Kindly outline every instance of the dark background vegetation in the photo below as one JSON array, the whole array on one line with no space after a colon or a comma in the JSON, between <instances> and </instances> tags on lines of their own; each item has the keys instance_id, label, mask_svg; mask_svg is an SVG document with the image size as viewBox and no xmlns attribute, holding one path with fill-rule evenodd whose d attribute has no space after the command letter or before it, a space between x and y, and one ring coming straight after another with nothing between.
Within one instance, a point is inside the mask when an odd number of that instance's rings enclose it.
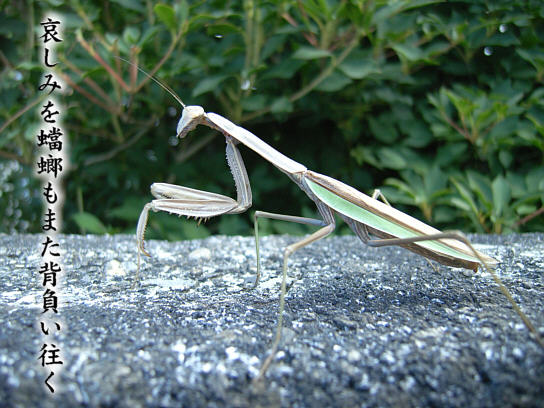
<instances>
[{"instance_id":1,"label":"dark background vegetation","mask_svg":"<svg viewBox=\"0 0 544 408\"><path fill-rule=\"evenodd\" d=\"M103 1L1 1L0 36L2 69L0 80L0 231L40 232L42 205L39 182L33 175L37 158L36 135L41 123L38 108L46 95L37 89L43 74L38 35L45 10L58 12L63 25L63 42L57 47L58 75L64 80L66 93L58 97L63 106L63 128L69 137L71 168L65 175L64 232L133 232L142 206L151 199L149 185L162 181L235 196L234 183L225 161L224 137L201 127L179 142L174 135L181 108L169 94L115 56L126 58L167 83L187 104L200 105L243 126L285 154L314 170L341 180L367 193L379 186L393 205L435 226L491 233L544 230L543 204L544 200L544 3L540 1L342 1L187 1L165 2L115 0ZM278 170L249 150L241 146L253 189L254 209L297 215L315 215L313 204ZM212 233L251 234L251 211L243 215L221 217L202 225L163 214L151 214L147 237L175 239L201 237ZM304 226L263 221L263 232L304 233Z\"/></svg>"}]
</instances>

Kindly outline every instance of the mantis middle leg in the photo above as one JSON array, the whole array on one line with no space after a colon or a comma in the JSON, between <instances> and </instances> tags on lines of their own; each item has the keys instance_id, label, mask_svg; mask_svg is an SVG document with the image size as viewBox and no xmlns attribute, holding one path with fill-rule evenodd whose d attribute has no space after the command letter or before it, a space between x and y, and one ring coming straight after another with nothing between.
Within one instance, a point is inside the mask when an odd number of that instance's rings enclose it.
<instances>
[{"instance_id":1,"label":"mantis middle leg","mask_svg":"<svg viewBox=\"0 0 544 408\"><path fill-rule=\"evenodd\" d=\"M253 286L253 289L257 287L260 280L261 275L260 268L260 247L258 231L258 218L265 218L278 220L282 221L293 222L302 224L323 227L327 225L325 221L316 219L303 217L272 213L260 211L256 211L254 215L254 227L255 241L256 251L257 269L257 273L256 280Z\"/></svg>"},{"instance_id":2,"label":"mantis middle leg","mask_svg":"<svg viewBox=\"0 0 544 408\"><path fill-rule=\"evenodd\" d=\"M331 209L324 205L318 203L318 208L323 218L323 220L269 213L261 212L256 212L255 217L256 234L257 262L259 262L258 250L257 217L263 217L306 224L319 226L323 226L319 230L299 241L286 247L284 251L282 271L282 277L280 297L278 321L274 340L268 356L264 362L257 377L254 379L254 383L258 382L263 376L276 355L281 337L281 331L283 324L283 314L285 303L285 296L287 292L287 266L290 255L299 249L327 236L335 229L335 224L334 215Z\"/></svg>"}]
</instances>

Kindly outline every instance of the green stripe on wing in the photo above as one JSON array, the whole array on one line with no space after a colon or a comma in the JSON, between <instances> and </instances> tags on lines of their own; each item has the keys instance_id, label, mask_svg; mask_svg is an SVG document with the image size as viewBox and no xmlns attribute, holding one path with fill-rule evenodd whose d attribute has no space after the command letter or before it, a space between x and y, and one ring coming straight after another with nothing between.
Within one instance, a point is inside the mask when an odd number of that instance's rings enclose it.
<instances>
[{"instance_id":1,"label":"green stripe on wing","mask_svg":"<svg viewBox=\"0 0 544 408\"><path fill-rule=\"evenodd\" d=\"M305 180L313 193L326 204L334 210L350 218L370 227L398 238L409 238L423 235L412 230L373 213L333 193L316 183L306 178ZM429 241L416 242L415 244L436 252L474 262L480 262L477 258L456 250L438 241Z\"/></svg>"}]
</instances>

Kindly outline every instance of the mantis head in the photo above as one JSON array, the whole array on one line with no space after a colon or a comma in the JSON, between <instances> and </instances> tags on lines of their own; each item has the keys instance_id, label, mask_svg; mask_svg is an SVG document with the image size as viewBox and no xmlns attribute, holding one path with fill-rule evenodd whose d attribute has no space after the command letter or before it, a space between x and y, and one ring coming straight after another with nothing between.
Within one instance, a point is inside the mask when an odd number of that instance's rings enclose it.
<instances>
[{"instance_id":1,"label":"mantis head","mask_svg":"<svg viewBox=\"0 0 544 408\"><path fill-rule=\"evenodd\" d=\"M200 106L186 106L183 110L182 115L178 123L177 128L177 137L184 138L187 134L190 131L205 120L206 116L204 109Z\"/></svg>"}]
</instances>

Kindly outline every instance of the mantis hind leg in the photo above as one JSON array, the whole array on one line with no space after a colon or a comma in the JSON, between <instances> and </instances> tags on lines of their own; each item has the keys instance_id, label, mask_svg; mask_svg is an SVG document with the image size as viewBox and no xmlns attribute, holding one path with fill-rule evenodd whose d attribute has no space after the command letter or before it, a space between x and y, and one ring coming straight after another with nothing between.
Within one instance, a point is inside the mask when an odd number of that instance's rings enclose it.
<instances>
[{"instance_id":1,"label":"mantis hind leg","mask_svg":"<svg viewBox=\"0 0 544 408\"><path fill-rule=\"evenodd\" d=\"M362 242L366 243L370 241L369 232L365 224L356 221L350 218L339 213L339 215L344 221L353 231L356 235ZM389 206L391 206L386 198L379 189L375 189L372 195L372 199L380 199Z\"/></svg>"},{"instance_id":2,"label":"mantis hind leg","mask_svg":"<svg viewBox=\"0 0 544 408\"><path fill-rule=\"evenodd\" d=\"M391 207L391 205L385 196L381 191L380 189L375 189L372 195L372 198L376 199L380 199L387 205ZM439 273L439 267L431 262L431 260L427 258L425 258L427 262L436 273ZM367 242L369 241L365 241L365 243Z\"/></svg>"},{"instance_id":3,"label":"mantis hind leg","mask_svg":"<svg viewBox=\"0 0 544 408\"><path fill-rule=\"evenodd\" d=\"M375 189L372 195L372 198L377 199L379 198L380 199L386 204L389 206L391 206L387 199L379 189Z\"/></svg>"},{"instance_id":4,"label":"mantis hind leg","mask_svg":"<svg viewBox=\"0 0 544 408\"><path fill-rule=\"evenodd\" d=\"M481 254L477 251L465 235L459 231L446 231L438 234L419 236L408 238L399 238L377 239L368 242L368 245L376 247L394 245L398 245L429 240L446 239L453 239L462 242L468 247L484 268L492 277L505 297L506 297L516 312L520 317L529 331L535 336L537 342L544 348L544 341L527 316L523 312L499 277L483 258Z\"/></svg>"}]
</instances>

